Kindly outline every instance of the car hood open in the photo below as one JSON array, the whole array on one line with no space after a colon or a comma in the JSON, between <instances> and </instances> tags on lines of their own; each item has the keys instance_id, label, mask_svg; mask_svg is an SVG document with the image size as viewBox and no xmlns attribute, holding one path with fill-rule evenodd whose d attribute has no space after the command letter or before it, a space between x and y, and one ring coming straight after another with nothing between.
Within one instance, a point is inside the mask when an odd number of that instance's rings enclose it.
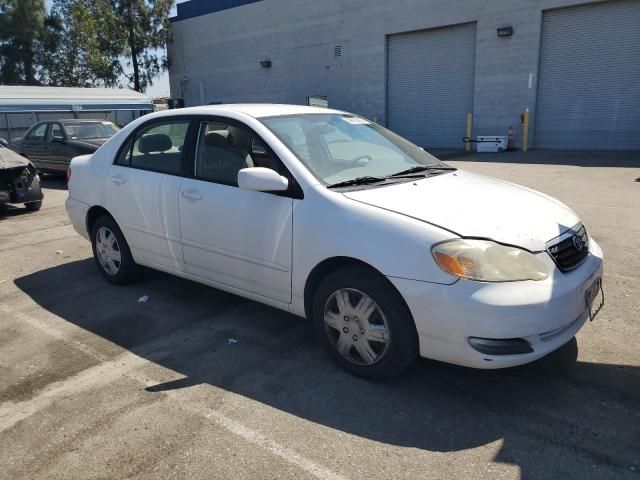
<instances>
[{"instance_id":1,"label":"car hood open","mask_svg":"<svg viewBox=\"0 0 640 480\"><path fill-rule=\"evenodd\" d=\"M454 172L409 182L359 190L344 193L348 198L424 221L446 229L460 236L467 237L489 238L502 243L523 247L531 251L543 251L546 243L577 224L580 220L570 208L549 196L533 190L493 178L458 170Z\"/></svg>"}]
</instances>

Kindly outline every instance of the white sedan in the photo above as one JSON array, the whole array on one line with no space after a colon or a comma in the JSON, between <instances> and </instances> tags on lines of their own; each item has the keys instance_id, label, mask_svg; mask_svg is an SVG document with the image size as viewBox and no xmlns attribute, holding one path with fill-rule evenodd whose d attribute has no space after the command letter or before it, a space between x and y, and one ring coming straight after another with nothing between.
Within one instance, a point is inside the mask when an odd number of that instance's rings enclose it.
<instances>
[{"instance_id":1,"label":"white sedan","mask_svg":"<svg viewBox=\"0 0 640 480\"><path fill-rule=\"evenodd\" d=\"M319 338L339 364L354 374L373 379L389 378L407 367L418 355L470 367L497 368L519 365L538 359L568 342L602 305L603 254L574 211L549 196L520 186L453 168L388 130L359 116L335 110L283 105L223 105L173 110L141 117L117 133L93 155L74 158L69 171L68 214L76 230L92 242L97 267L111 284L130 283L143 265L199 282L311 319Z\"/></svg>"}]
</instances>

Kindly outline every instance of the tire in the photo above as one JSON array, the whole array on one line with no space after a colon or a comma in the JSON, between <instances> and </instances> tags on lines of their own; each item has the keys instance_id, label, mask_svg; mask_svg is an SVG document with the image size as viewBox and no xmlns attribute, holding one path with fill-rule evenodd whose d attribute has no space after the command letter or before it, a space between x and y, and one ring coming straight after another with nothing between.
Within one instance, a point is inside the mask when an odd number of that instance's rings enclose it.
<instances>
[{"instance_id":1,"label":"tire","mask_svg":"<svg viewBox=\"0 0 640 480\"><path fill-rule=\"evenodd\" d=\"M387 380L397 375L414 361L418 354L418 337L413 318L403 298L384 276L369 268L358 266L349 266L340 268L328 274L320 283L313 297L312 319L316 335L338 364L352 374L371 380Z\"/></svg>"},{"instance_id":2,"label":"tire","mask_svg":"<svg viewBox=\"0 0 640 480\"><path fill-rule=\"evenodd\" d=\"M30 202L25 204L27 211L31 212L35 212L40 210L42 206L42 199L38 201Z\"/></svg>"},{"instance_id":3,"label":"tire","mask_svg":"<svg viewBox=\"0 0 640 480\"><path fill-rule=\"evenodd\" d=\"M95 262L102 275L111 283L117 285L123 285L128 284L136 280L139 276L140 268L134 261L125 238L117 224L111 216L107 215L103 215L96 220L92 228L91 236L92 248Z\"/></svg>"}]
</instances>

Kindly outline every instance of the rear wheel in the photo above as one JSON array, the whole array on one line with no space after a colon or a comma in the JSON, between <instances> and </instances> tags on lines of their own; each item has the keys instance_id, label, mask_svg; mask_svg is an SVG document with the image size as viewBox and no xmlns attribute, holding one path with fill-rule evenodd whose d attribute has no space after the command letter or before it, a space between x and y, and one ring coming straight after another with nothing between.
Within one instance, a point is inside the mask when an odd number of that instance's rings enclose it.
<instances>
[{"instance_id":1,"label":"rear wheel","mask_svg":"<svg viewBox=\"0 0 640 480\"><path fill-rule=\"evenodd\" d=\"M385 277L370 269L358 266L350 266L336 270L323 279L316 291L313 304L313 320L317 335L336 361L345 369L356 375L373 380L383 380L395 376L413 362L418 352L417 332L410 312L403 299Z\"/></svg>"},{"instance_id":2,"label":"rear wheel","mask_svg":"<svg viewBox=\"0 0 640 480\"><path fill-rule=\"evenodd\" d=\"M95 262L103 276L111 283L119 285L130 283L136 279L139 273L140 268L134 261L127 243L120 229L111 216L103 215L96 220L92 229L92 245Z\"/></svg>"}]
</instances>

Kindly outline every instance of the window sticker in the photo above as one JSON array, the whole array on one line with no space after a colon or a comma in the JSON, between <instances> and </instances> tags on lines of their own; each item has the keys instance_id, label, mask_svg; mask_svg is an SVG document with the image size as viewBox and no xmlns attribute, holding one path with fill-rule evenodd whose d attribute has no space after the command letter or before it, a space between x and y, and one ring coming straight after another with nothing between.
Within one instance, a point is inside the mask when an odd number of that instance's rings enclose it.
<instances>
[{"instance_id":1,"label":"window sticker","mask_svg":"<svg viewBox=\"0 0 640 480\"><path fill-rule=\"evenodd\" d=\"M354 125L369 125L372 123L371 122L365 119L357 117L347 117L345 116L341 118L348 123Z\"/></svg>"}]
</instances>

